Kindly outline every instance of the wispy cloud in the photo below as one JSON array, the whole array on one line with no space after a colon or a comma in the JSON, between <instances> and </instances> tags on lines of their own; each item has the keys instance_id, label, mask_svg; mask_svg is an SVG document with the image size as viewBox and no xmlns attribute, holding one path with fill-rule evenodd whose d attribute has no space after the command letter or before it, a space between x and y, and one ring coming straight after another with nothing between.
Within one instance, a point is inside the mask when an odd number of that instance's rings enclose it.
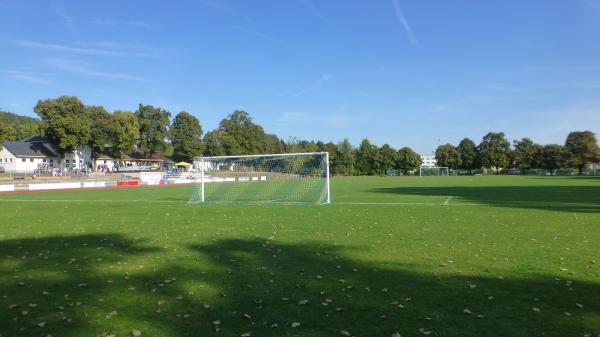
<instances>
[{"instance_id":1,"label":"wispy cloud","mask_svg":"<svg viewBox=\"0 0 600 337\"><path fill-rule=\"evenodd\" d=\"M268 34L263 33L255 30L240 26L233 26L232 28L236 30L242 31L248 33L257 37L283 46L295 48L296 46L293 44L283 40L279 39Z\"/></svg>"},{"instance_id":2,"label":"wispy cloud","mask_svg":"<svg viewBox=\"0 0 600 337\"><path fill-rule=\"evenodd\" d=\"M323 84L326 82L330 81L333 77L333 75L323 75L322 77L310 86L303 89L295 93L294 96L301 96L311 92L317 89Z\"/></svg>"},{"instance_id":3,"label":"wispy cloud","mask_svg":"<svg viewBox=\"0 0 600 337\"><path fill-rule=\"evenodd\" d=\"M392 3L394 7L396 17L399 22L403 27L412 45L418 45L418 39L417 39L411 26L405 16L401 8L398 0L392 0Z\"/></svg>"},{"instance_id":4,"label":"wispy cloud","mask_svg":"<svg viewBox=\"0 0 600 337\"><path fill-rule=\"evenodd\" d=\"M339 25L333 21L325 15L324 15L322 11L317 8L311 0L297 0L300 4L304 6L308 11L320 21L325 24L337 30L339 29Z\"/></svg>"},{"instance_id":5,"label":"wispy cloud","mask_svg":"<svg viewBox=\"0 0 600 337\"><path fill-rule=\"evenodd\" d=\"M94 68L90 63L79 60L73 59L54 58L46 60L49 65L57 69L66 71L74 74L110 79L119 80L142 81L146 81L146 79L131 75L123 73L118 73L101 71Z\"/></svg>"},{"instance_id":6,"label":"wispy cloud","mask_svg":"<svg viewBox=\"0 0 600 337\"><path fill-rule=\"evenodd\" d=\"M220 1L214 0L198 0L199 3L205 6L219 10L227 13L233 16L243 19L243 20L248 22L252 22L252 19L244 14L233 7Z\"/></svg>"},{"instance_id":7,"label":"wispy cloud","mask_svg":"<svg viewBox=\"0 0 600 337\"><path fill-rule=\"evenodd\" d=\"M1 72L5 78L15 80L23 81L36 84L43 84L47 85L54 84L49 78L51 74L17 70L5 70Z\"/></svg>"},{"instance_id":8,"label":"wispy cloud","mask_svg":"<svg viewBox=\"0 0 600 337\"><path fill-rule=\"evenodd\" d=\"M145 57L154 57L159 56L159 53L145 48L136 48L133 46L125 44L114 44L110 45L104 42L96 43L96 47L92 47L72 46L60 44L40 42L27 40L18 40L13 43L21 47L44 50L58 52L86 55L107 56L122 56ZM94 45L94 43L89 43L86 45Z\"/></svg>"},{"instance_id":9,"label":"wispy cloud","mask_svg":"<svg viewBox=\"0 0 600 337\"><path fill-rule=\"evenodd\" d=\"M137 28L147 29L151 29L154 28L154 25L146 22L140 21L121 21L105 18L107 19L98 19L93 21L94 24L112 27L116 27L125 26Z\"/></svg>"},{"instance_id":10,"label":"wispy cloud","mask_svg":"<svg viewBox=\"0 0 600 337\"><path fill-rule=\"evenodd\" d=\"M62 1L58 1L53 4L52 9L54 12L56 14L64 21L68 29L72 31L74 33L78 35L80 34L79 30L72 16L68 13L63 4Z\"/></svg>"}]
</instances>

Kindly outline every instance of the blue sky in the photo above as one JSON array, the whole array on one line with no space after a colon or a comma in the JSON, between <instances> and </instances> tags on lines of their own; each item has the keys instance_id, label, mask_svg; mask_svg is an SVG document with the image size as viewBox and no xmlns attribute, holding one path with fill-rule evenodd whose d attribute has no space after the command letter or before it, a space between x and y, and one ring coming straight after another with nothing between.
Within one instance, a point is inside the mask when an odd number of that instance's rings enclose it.
<instances>
[{"instance_id":1,"label":"blue sky","mask_svg":"<svg viewBox=\"0 0 600 337\"><path fill-rule=\"evenodd\" d=\"M505 0L501 1L375 0L267 0L105 1L0 0L0 108L29 116L38 99L74 94L90 105L104 105L107 109L136 110L138 102L160 106L174 113L185 109L199 118L205 130L213 129L233 109L245 109L268 131L286 139L290 137L338 141L347 136L355 144L365 137L380 145L387 143L395 147L409 146L422 153L430 152L439 143L456 143L465 135L478 142L487 131L504 131L511 140L528 136L541 143L563 143L568 131L589 129L600 134L600 0Z\"/></svg>"}]
</instances>

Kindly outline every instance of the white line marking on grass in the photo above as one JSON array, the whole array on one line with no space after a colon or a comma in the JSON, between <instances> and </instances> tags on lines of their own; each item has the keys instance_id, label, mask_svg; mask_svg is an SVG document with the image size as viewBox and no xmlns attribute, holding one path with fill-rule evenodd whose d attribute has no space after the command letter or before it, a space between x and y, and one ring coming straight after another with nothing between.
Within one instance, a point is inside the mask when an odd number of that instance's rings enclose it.
<instances>
[{"instance_id":1,"label":"white line marking on grass","mask_svg":"<svg viewBox=\"0 0 600 337\"><path fill-rule=\"evenodd\" d=\"M484 203L476 202L454 203L450 204L435 202L437 203L429 202L333 202L332 205L388 205L409 206L413 205L418 206L492 206L510 206L531 207L535 206L554 207L577 207L600 208L600 204L565 203L545 202L522 202L517 201L513 202L496 202Z\"/></svg>"},{"instance_id":2,"label":"white line marking on grass","mask_svg":"<svg viewBox=\"0 0 600 337\"><path fill-rule=\"evenodd\" d=\"M444 202L443 204L446 205L448 205L449 202L452 198L452 196L449 196Z\"/></svg>"},{"instance_id":3,"label":"white line marking on grass","mask_svg":"<svg viewBox=\"0 0 600 337\"><path fill-rule=\"evenodd\" d=\"M514 201L512 202L492 202L488 203L474 202L455 203L423 202L333 202L329 205L371 205L394 206L444 206L448 207L455 206L482 206L497 207L501 206L508 207L571 207L596 208L600 208L600 204L565 203L545 202ZM125 203L172 203L185 205L189 204L187 200L163 200L141 199L112 200L108 199L99 199L95 200L89 199L0 199L0 203L5 202L29 202L33 203L37 202L60 203ZM271 205L276 205L276 203L267 203ZM246 203L240 203L242 206Z\"/></svg>"},{"instance_id":4,"label":"white line marking on grass","mask_svg":"<svg viewBox=\"0 0 600 337\"><path fill-rule=\"evenodd\" d=\"M138 202L153 203L179 203L183 204L187 203L187 200L153 200L137 199L119 200L99 199L101 200L81 199L0 199L0 202L87 202L94 203L99 202L116 203L129 202L133 202L140 203Z\"/></svg>"},{"instance_id":5,"label":"white line marking on grass","mask_svg":"<svg viewBox=\"0 0 600 337\"><path fill-rule=\"evenodd\" d=\"M414 205L417 206L439 206L444 205L438 202L432 203L434 202L332 202L333 205L378 205L405 206L403 205L410 206ZM462 203L460 204L452 204L449 206L478 206L487 205L489 204L475 203Z\"/></svg>"}]
</instances>

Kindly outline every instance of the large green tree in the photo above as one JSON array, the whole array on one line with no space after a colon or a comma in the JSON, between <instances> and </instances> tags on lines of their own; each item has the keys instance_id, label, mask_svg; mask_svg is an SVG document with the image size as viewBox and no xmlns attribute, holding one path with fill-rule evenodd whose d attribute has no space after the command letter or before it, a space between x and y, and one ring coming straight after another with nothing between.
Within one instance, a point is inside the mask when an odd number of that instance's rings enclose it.
<instances>
[{"instance_id":1,"label":"large green tree","mask_svg":"<svg viewBox=\"0 0 600 337\"><path fill-rule=\"evenodd\" d=\"M191 162L195 156L199 156L202 152L202 143L201 141L203 132L200 123L196 117L182 110L173 120L171 127L171 139L174 151L173 155L176 160L188 161Z\"/></svg>"},{"instance_id":2,"label":"large green tree","mask_svg":"<svg viewBox=\"0 0 600 337\"><path fill-rule=\"evenodd\" d=\"M544 166L544 149L543 145L538 144L534 144L533 147L533 158L531 167L534 168L543 168Z\"/></svg>"},{"instance_id":3,"label":"large green tree","mask_svg":"<svg viewBox=\"0 0 600 337\"><path fill-rule=\"evenodd\" d=\"M44 132L47 137L56 144L59 151L63 154L68 151L74 150L81 145L87 144L90 138L90 133L91 125L88 112L84 105L77 97L62 96L55 99L39 100L34 110L41 119L43 123Z\"/></svg>"},{"instance_id":4,"label":"large green tree","mask_svg":"<svg viewBox=\"0 0 600 337\"><path fill-rule=\"evenodd\" d=\"M421 166L422 162L421 156L408 147L402 147L398 152L398 160L396 166L397 169L401 171L405 175L409 175L413 173L417 169Z\"/></svg>"},{"instance_id":5,"label":"large green tree","mask_svg":"<svg viewBox=\"0 0 600 337\"><path fill-rule=\"evenodd\" d=\"M512 155L514 163L513 163L516 168L523 170L534 168L536 164L536 155L537 151L539 151L535 143L531 139L527 138L523 138L520 140L516 140L513 142L514 148Z\"/></svg>"},{"instance_id":6,"label":"large green tree","mask_svg":"<svg viewBox=\"0 0 600 337\"><path fill-rule=\"evenodd\" d=\"M115 156L122 158L126 155L132 153L137 147L139 136L139 121L135 113L127 111L116 111L113 113L114 117L115 134L112 146L112 151Z\"/></svg>"},{"instance_id":7,"label":"large green tree","mask_svg":"<svg viewBox=\"0 0 600 337\"><path fill-rule=\"evenodd\" d=\"M353 174L354 170L355 159L354 154L354 149L352 145L349 140L346 138L337 144L337 153L338 151L336 174Z\"/></svg>"},{"instance_id":8,"label":"large green tree","mask_svg":"<svg viewBox=\"0 0 600 337\"><path fill-rule=\"evenodd\" d=\"M222 156L227 154L226 149L227 144L231 142L230 137L225 133L217 129L206 133L204 139L204 155L209 156Z\"/></svg>"},{"instance_id":9,"label":"large green tree","mask_svg":"<svg viewBox=\"0 0 600 337\"><path fill-rule=\"evenodd\" d=\"M359 146L356 150L356 161L355 166L358 174L365 175L376 175L381 173L381 161L379 149L375 144L371 144L369 140L365 138L361 142Z\"/></svg>"},{"instance_id":10,"label":"large green tree","mask_svg":"<svg viewBox=\"0 0 600 337\"><path fill-rule=\"evenodd\" d=\"M109 113L101 106L87 106L86 108L90 121L91 128L90 131L90 135L88 144L91 149L93 158L97 158L104 152L105 148L109 148L113 146L115 141L116 131L115 119L113 115Z\"/></svg>"},{"instance_id":11,"label":"large green tree","mask_svg":"<svg viewBox=\"0 0 600 337\"><path fill-rule=\"evenodd\" d=\"M563 146L555 144L551 144L543 146L543 153L542 168L552 171L561 168L566 167L571 157L571 155L567 149Z\"/></svg>"},{"instance_id":12,"label":"large green tree","mask_svg":"<svg viewBox=\"0 0 600 337\"><path fill-rule=\"evenodd\" d=\"M500 168L505 168L509 164L510 144L506 139L503 132L494 133L493 131L484 136L482 141L478 147L483 166L490 168L494 167L497 174Z\"/></svg>"},{"instance_id":13,"label":"large green tree","mask_svg":"<svg viewBox=\"0 0 600 337\"><path fill-rule=\"evenodd\" d=\"M266 134L261 126L255 123L247 112L240 110L236 110L220 122L219 127L215 132L206 133L211 136L206 140L207 152L223 152L228 155L260 154L284 151L283 143L274 135ZM210 146L207 141L211 142Z\"/></svg>"},{"instance_id":14,"label":"large green tree","mask_svg":"<svg viewBox=\"0 0 600 337\"><path fill-rule=\"evenodd\" d=\"M317 144L320 152L325 152L329 153L330 173L333 174L339 174L338 169L339 171L339 154L336 143L330 142L324 143L322 142L318 142Z\"/></svg>"},{"instance_id":15,"label":"large green tree","mask_svg":"<svg viewBox=\"0 0 600 337\"><path fill-rule=\"evenodd\" d=\"M461 160L460 151L456 147L451 144L439 145L435 152L435 156L436 160L438 166L443 167L447 167L451 169L456 169L460 168L462 163Z\"/></svg>"},{"instance_id":16,"label":"large green tree","mask_svg":"<svg viewBox=\"0 0 600 337\"><path fill-rule=\"evenodd\" d=\"M460 142L457 148L460 154L461 164L460 168L469 170L469 173L472 173L472 170L475 169L480 168L480 162L478 159L478 155L477 148L475 144L472 140L468 138L463 138Z\"/></svg>"},{"instance_id":17,"label":"large green tree","mask_svg":"<svg viewBox=\"0 0 600 337\"><path fill-rule=\"evenodd\" d=\"M565 146L572 156L573 165L578 168L580 174L582 174L584 167L589 164L600 160L600 151L595 134L590 131L577 131L569 133L567 140L566 138Z\"/></svg>"},{"instance_id":18,"label":"large green tree","mask_svg":"<svg viewBox=\"0 0 600 337\"><path fill-rule=\"evenodd\" d=\"M138 110L135 113L138 118L139 128L139 145L138 150L147 155L161 152L166 149L166 144L169 133L169 128L171 113L162 109L148 105L139 104Z\"/></svg>"},{"instance_id":19,"label":"large green tree","mask_svg":"<svg viewBox=\"0 0 600 337\"><path fill-rule=\"evenodd\" d=\"M379 154L381 165L381 173L386 174L389 170L394 169L399 158L398 153L393 147L388 144L384 144L379 150Z\"/></svg>"},{"instance_id":20,"label":"large green tree","mask_svg":"<svg viewBox=\"0 0 600 337\"><path fill-rule=\"evenodd\" d=\"M265 134L264 137L263 141L264 145L264 150L263 148L264 153L271 154L284 153L285 151L285 147L284 143L277 135L273 134Z\"/></svg>"},{"instance_id":21,"label":"large green tree","mask_svg":"<svg viewBox=\"0 0 600 337\"><path fill-rule=\"evenodd\" d=\"M224 144L225 150L228 155L258 154L263 152L261 147L264 135L264 131L261 126L255 124L250 116L247 112L240 110L235 110L234 112L220 122L219 126L219 130L229 136L224 138L225 142Z\"/></svg>"}]
</instances>

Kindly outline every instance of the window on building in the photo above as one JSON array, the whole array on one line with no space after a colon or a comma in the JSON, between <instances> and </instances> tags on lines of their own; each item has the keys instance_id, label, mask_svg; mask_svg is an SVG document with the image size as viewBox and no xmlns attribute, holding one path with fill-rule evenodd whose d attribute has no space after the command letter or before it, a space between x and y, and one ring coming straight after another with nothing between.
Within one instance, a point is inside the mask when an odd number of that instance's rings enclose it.
<instances>
[{"instance_id":1,"label":"window on building","mask_svg":"<svg viewBox=\"0 0 600 337\"><path fill-rule=\"evenodd\" d=\"M34 162L34 159L32 158L30 158L30 162Z\"/></svg>"},{"instance_id":2,"label":"window on building","mask_svg":"<svg viewBox=\"0 0 600 337\"><path fill-rule=\"evenodd\" d=\"M26 160L25 158L22 158L22 161L23 163L27 161Z\"/></svg>"}]
</instances>

